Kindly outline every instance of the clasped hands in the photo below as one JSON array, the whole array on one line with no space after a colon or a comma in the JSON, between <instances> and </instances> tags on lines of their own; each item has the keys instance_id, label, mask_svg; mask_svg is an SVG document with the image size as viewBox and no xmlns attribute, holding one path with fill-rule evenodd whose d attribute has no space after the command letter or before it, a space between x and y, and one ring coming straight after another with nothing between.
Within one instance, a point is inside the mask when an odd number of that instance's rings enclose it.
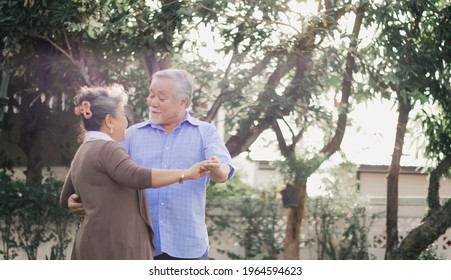
<instances>
[{"instance_id":1,"label":"clasped hands","mask_svg":"<svg viewBox=\"0 0 451 280\"><path fill-rule=\"evenodd\" d=\"M207 172L212 173L216 171L220 168L220 163L221 163L217 157L215 156L213 156L208 159L209 160L204 161L200 169L200 172Z\"/></svg>"}]
</instances>

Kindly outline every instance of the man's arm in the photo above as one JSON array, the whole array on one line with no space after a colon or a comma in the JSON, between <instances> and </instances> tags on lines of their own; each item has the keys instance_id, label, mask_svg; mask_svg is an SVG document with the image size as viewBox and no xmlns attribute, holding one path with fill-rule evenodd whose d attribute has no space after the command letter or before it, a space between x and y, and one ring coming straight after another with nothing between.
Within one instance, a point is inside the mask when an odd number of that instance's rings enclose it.
<instances>
[{"instance_id":1,"label":"man's arm","mask_svg":"<svg viewBox=\"0 0 451 280\"><path fill-rule=\"evenodd\" d=\"M68 207L69 211L77 216L80 220L81 222L84 218L85 214L85 210L81 201L78 195L74 193L68 199Z\"/></svg>"}]
</instances>

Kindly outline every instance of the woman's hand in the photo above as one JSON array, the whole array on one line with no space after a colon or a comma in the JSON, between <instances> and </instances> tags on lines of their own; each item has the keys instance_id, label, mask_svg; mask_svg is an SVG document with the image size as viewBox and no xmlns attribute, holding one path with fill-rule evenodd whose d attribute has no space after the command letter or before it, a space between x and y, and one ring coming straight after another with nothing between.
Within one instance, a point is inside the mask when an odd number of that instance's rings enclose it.
<instances>
[{"instance_id":1,"label":"woman's hand","mask_svg":"<svg viewBox=\"0 0 451 280\"><path fill-rule=\"evenodd\" d=\"M192 180L197 179L210 173L209 166L215 163L211 160L204 160L206 161L199 162L195 164L189 169L184 171L185 177L187 179Z\"/></svg>"}]
</instances>

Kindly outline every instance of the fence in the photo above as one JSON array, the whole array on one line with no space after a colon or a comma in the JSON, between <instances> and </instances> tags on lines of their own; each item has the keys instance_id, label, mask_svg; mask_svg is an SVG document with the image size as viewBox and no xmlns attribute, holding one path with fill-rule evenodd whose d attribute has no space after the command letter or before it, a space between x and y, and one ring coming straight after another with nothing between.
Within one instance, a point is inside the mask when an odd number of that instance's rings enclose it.
<instances>
[{"instance_id":1,"label":"fence","mask_svg":"<svg viewBox=\"0 0 451 280\"><path fill-rule=\"evenodd\" d=\"M209 203L207 209L207 223L210 235L210 259L282 259L284 231L286 223L285 210L279 201L262 197L244 197L239 200L230 200L226 199L220 202ZM312 213L304 219L301 234L300 258L313 260L320 259L350 259L354 258L383 260L385 251L385 219L383 215L384 203L383 199L369 201L366 211L345 217L323 216ZM41 225L24 225L23 220L16 218L5 220L5 212L0 222L1 235L0 246L0 259L39 259L68 258L72 247L73 237L77 228L77 223L73 220L67 226L62 220L59 225L64 225L68 231L66 237L56 235L59 226L45 216L37 220L45 223ZM420 199L400 199L399 211L398 228L400 239L420 222L421 216L424 211L424 201ZM451 259L451 231L449 230L436 241L436 252L442 259ZM34 216L31 212L27 214L25 207L21 209L15 209L16 213L20 212L23 217ZM373 218L369 216L375 213L381 213ZM34 237L43 237L40 241ZM63 213L57 217L65 217ZM34 215L44 215L35 212ZM34 211L32 207L28 210Z\"/></svg>"}]
</instances>

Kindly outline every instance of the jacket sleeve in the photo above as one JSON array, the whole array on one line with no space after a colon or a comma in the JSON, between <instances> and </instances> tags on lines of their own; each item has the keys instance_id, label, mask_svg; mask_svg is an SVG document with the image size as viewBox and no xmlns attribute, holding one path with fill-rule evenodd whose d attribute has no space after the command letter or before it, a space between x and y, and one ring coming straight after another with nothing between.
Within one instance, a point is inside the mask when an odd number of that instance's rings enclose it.
<instances>
[{"instance_id":1,"label":"jacket sleeve","mask_svg":"<svg viewBox=\"0 0 451 280\"><path fill-rule=\"evenodd\" d=\"M118 183L123 186L134 189L142 189L151 187L152 179L152 170L148 168L144 168L139 166L133 161L131 159L124 148L118 143L110 141L101 148L99 159L100 163L111 178Z\"/></svg>"},{"instance_id":2,"label":"jacket sleeve","mask_svg":"<svg viewBox=\"0 0 451 280\"><path fill-rule=\"evenodd\" d=\"M62 207L67 208L68 208L68 200L71 195L75 193L75 191L71 178L71 172L69 169L69 171L65 179L65 180L60 196L60 203Z\"/></svg>"}]
</instances>

